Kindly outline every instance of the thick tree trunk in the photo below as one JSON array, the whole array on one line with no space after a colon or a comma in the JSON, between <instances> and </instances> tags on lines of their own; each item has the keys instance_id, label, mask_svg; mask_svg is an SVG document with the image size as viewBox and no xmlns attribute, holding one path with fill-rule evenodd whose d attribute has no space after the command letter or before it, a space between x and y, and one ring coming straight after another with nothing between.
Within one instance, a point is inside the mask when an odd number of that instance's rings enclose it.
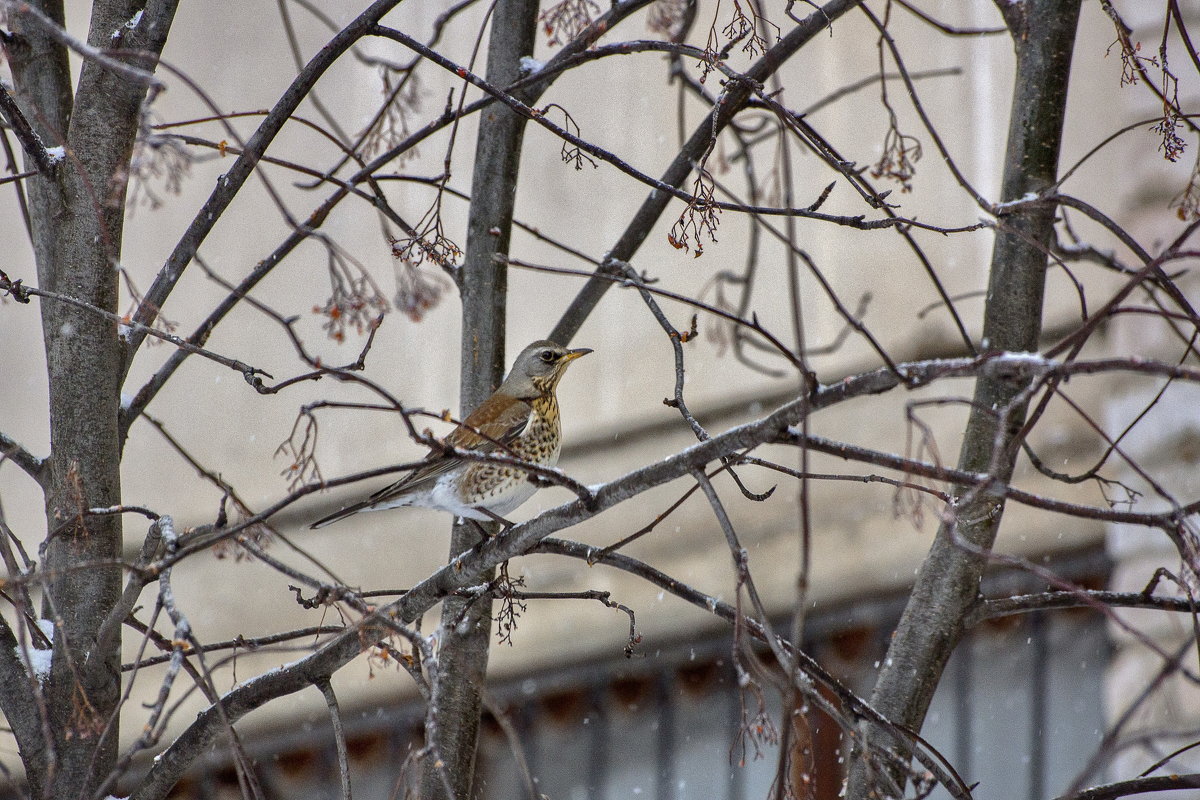
<instances>
[{"instance_id":1,"label":"thick tree trunk","mask_svg":"<svg viewBox=\"0 0 1200 800\"><path fill-rule=\"evenodd\" d=\"M962 619L976 601L987 552L995 541L1005 504L1002 497L985 491L962 494L950 509L954 519L943 524L920 571L872 695L872 704L889 719L912 730L919 730L946 663L963 634ZM1080 0L1024 0L1001 5L1016 48L1016 71L1002 191L1003 201L1015 200L1050 187L1056 179ZM1031 206L1001 218L994 246L985 311L983 349L1003 351L1036 351L1040 334L1047 254L1053 237L1054 205ZM993 378L979 378L958 464L961 470L993 473L1001 484L1009 481L1019 449L1012 444L1025 418L1027 403L1014 401L1026 385ZM847 797L855 800L902 795L903 781L898 770L884 770L860 751L852 765ZM866 730L861 748L901 744L878 730Z\"/></svg>"},{"instance_id":2,"label":"thick tree trunk","mask_svg":"<svg viewBox=\"0 0 1200 800\"><path fill-rule=\"evenodd\" d=\"M88 797L115 765L117 738L116 710L120 692L119 638L107 653L93 652L96 632L122 591L120 515L86 516L85 509L119 504L121 496L118 428L120 357L116 324L89 312L49 301L40 305L48 373L51 450L44 482L48 535L43 551L44 617L55 621L53 668L45 688L52 750L44 740L19 742L33 795L58 798ZM129 163L146 87L85 58L73 103L65 48L16 7L8 10L16 35L9 48L18 101L48 147L65 146L65 157L52 172L28 181L31 226L40 286L114 313L118 307L118 274ZM151 74L173 18L176 3L110 0L94 4L88 39L90 46L107 50L136 50L146 54L124 62ZM64 22L61 2L32 4L59 25ZM139 25L128 25L140 10Z\"/></svg>"},{"instance_id":3,"label":"thick tree trunk","mask_svg":"<svg viewBox=\"0 0 1200 800\"><path fill-rule=\"evenodd\" d=\"M506 266L493 260L495 254L508 254L525 120L498 103L483 111L478 131L464 263L460 281L463 310L460 413L465 417L493 392L503 378L507 283ZM437 737L438 753L455 800L467 800L471 795L481 709L481 687L487 671L492 615L491 598L468 601L450 596L443 602L438 677L434 693L438 722ZM532 55L538 8L537 0L499 0L493 11L488 53L487 80L503 87L520 76L520 57ZM452 534L451 558L478 543L478 534L473 525L456 525ZM433 798L445 796L443 779L436 764L426 764L421 797ZM494 577L494 571L480 576L480 583Z\"/></svg>"}]
</instances>

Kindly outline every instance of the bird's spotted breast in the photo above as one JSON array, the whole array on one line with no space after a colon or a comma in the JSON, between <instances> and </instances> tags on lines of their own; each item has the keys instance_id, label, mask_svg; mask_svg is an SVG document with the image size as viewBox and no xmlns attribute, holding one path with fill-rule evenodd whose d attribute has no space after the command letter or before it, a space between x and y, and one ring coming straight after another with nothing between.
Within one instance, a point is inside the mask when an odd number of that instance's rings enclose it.
<instances>
[{"instance_id":1,"label":"bird's spotted breast","mask_svg":"<svg viewBox=\"0 0 1200 800\"><path fill-rule=\"evenodd\" d=\"M529 423L520 436L509 444L511 454L523 460L545 466L553 466L557 463L561 442L558 406L554 396L539 398L533 401ZM480 462L469 467L461 479L461 492L469 505L478 505L503 495L510 495L522 502L536 490L527 472L519 468L501 464Z\"/></svg>"}]
</instances>

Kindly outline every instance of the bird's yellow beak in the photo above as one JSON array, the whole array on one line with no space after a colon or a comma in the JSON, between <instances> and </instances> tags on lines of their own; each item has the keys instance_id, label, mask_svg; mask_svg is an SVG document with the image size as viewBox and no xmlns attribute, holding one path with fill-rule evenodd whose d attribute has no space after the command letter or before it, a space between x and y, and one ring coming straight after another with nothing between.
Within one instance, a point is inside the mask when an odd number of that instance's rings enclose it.
<instances>
[{"instance_id":1,"label":"bird's yellow beak","mask_svg":"<svg viewBox=\"0 0 1200 800\"><path fill-rule=\"evenodd\" d=\"M578 348L569 350L563 355L562 360L565 364L578 358L593 352L593 350L589 348Z\"/></svg>"}]
</instances>

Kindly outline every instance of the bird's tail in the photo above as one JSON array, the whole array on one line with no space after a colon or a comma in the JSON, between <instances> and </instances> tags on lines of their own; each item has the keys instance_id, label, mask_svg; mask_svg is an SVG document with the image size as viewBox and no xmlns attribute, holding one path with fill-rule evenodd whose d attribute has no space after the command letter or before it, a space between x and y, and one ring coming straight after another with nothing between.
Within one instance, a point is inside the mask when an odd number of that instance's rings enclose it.
<instances>
[{"instance_id":1,"label":"bird's tail","mask_svg":"<svg viewBox=\"0 0 1200 800\"><path fill-rule=\"evenodd\" d=\"M321 528L355 514L371 506L372 502L369 500L350 505L320 519L314 522L310 525L310 529L316 529Z\"/></svg>"}]
</instances>

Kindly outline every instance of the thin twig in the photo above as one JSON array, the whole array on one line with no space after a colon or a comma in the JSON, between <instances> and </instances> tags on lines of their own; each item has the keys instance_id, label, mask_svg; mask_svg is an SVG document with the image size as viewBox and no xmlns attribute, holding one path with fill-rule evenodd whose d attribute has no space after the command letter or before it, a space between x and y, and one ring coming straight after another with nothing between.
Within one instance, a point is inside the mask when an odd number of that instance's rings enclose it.
<instances>
[{"instance_id":1,"label":"thin twig","mask_svg":"<svg viewBox=\"0 0 1200 800\"><path fill-rule=\"evenodd\" d=\"M259 376L274 377L264 370L200 347L175 335L161 331L65 294L24 285L23 283L11 281L7 275L0 275L0 292L20 292L27 296L36 296L74 306L135 331L169 342L181 350L201 356L241 373L245 381L261 393L267 393L270 388L264 384Z\"/></svg>"},{"instance_id":2,"label":"thin twig","mask_svg":"<svg viewBox=\"0 0 1200 800\"><path fill-rule=\"evenodd\" d=\"M349 759L345 732L343 727L341 714L336 696L329 679L321 679L315 683L324 696L329 713L333 730L338 763L338 768L342 800L352 800L352 794L349 770Z\"/></svg>"}]
</instances>

